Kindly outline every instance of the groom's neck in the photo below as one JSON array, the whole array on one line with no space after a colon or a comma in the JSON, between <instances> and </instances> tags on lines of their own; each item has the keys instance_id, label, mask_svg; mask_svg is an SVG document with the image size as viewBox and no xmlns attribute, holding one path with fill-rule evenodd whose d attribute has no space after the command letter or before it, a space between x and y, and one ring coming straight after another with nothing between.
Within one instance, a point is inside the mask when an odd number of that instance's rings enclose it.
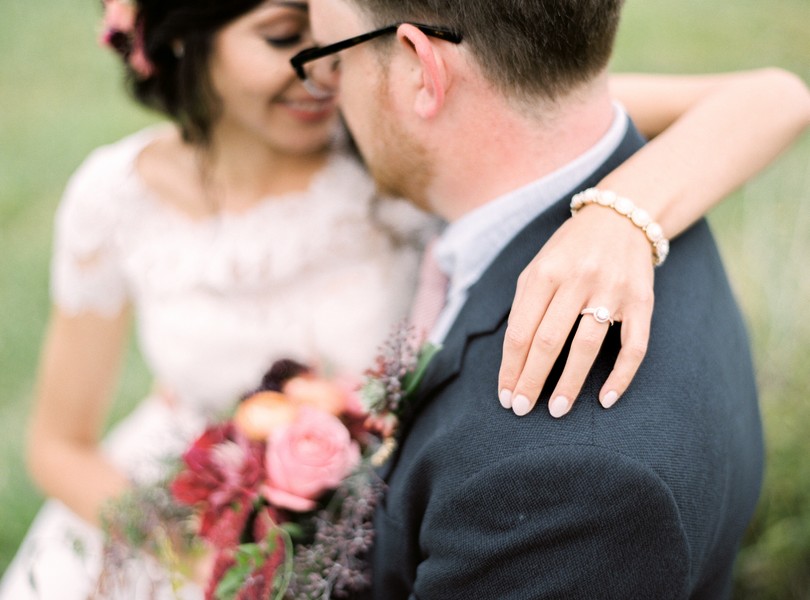
<instances>
[{"instance_id":1,"label":"groom's neck","mask_svg":"<svg viewBox=\"0 0 810 600\"><path fill-rule=\"evenodd\" d=\"M545 109L541 116L528 115L505 103L484 107L471 104L455 116L459 121L457 131L437 153L435 174L429 191L429 201L435 212L450 222L499 197L539 179L563 167L591 148L609 129L615 114L605 81L601 78L584 90L579 90Z\"/></svg>"}]
</instances>

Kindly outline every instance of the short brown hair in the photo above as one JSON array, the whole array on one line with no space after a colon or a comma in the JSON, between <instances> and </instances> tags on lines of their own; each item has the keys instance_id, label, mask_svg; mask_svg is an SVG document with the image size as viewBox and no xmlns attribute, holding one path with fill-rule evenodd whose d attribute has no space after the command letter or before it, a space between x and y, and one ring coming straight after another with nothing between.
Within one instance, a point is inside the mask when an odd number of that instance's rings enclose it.
<instances>
[{"instance_id":1,"label":"short brown hair","mask_svg":"<svg viewBox=\"0 0 810 600\"><path fill-rule=\"evenodd\" d=\"M594 77L607 66L612 50L623 0L350 0L380 26L406 21L411 21L446 27L461 34L488 78L505 93L526 99L539 96L554 99Z\"/></svg>"}]
</instances>

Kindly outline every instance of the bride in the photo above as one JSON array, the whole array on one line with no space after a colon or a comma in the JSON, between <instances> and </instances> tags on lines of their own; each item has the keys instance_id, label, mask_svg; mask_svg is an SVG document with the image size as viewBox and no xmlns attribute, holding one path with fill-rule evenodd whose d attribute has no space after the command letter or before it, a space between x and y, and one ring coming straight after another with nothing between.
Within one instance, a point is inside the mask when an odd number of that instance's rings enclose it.
<instances>
[{"instance_id":1,"label":"bride","mask_svg":"<svg viewBox=\"0 0 810 600\"><path fill-rule=\"evenodd\" d=\"M254 387L267 366L282 356L355 374L369 365L378 345L408 310L421 248L440 223L400 202L380 198L343 133L332 100L315 100L301 87L287 61L309 43L305 3L270 0L139 0L135 4L107 0L106 41L122 54L136 99L166 114L173 123L150 128L93 152L70 180L57 214L52 275L53 313L43 353L28 454L32 477L49 497L0 585L1 600L88 598L99 575L99 509L133 485L159 476L158 459L178 449L212 417L228 410L240 394ZM613 91L649 137L668 131L607 179L608 187L669 218L661 220L669 237L677 235L727 193L777 155L808 123L807 90L786 72L769 70L723 76L673 78L615 77ZM651 275L633 269L649 257L615 260L631 249L609 231L591 232L579 219L571 219L554 248L541 250L537 261L574 273L578 256L564 249L594 247L602 271L652 288ZM129 326L133 319L141 351L156 381L152 393L103 440L99 440ZM729 156L727 169L671 158L708 129L716 135L701 135L708 154ZM505 385L515 386L527 356L525 346L505 355ZM516 317L536 328L544 317L519 304ZM616 285L607 290L617 307L630 301L631 291ZM617 375L615 388L620 392L635 372L632 364ZM191 582L181 592L186 598L202 597ZM144 598L147 591L132 589L126 598ZM724 135L744 128L746 137Z\"/></svg>"}]
</instances>

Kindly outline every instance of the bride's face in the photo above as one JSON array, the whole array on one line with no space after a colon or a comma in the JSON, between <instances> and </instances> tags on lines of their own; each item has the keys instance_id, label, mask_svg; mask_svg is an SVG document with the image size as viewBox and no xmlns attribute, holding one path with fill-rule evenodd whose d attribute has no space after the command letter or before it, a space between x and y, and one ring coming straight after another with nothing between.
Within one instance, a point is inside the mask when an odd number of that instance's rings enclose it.
<instances>
[{"instance_id":1,"label":"bride's face","mask_svg":"<svg viewBox=\"0 0 810 600\"><path fill-rule=\"evenodd\" d=\"M215 135L223 130L256 137L280 151L295 154L305 154L322 150L329 142L336 126L336 107L333 100L317 100L311 97L301 85L290 66L289 60L297 51L312 44L306 2L294 2L281 0L267 0L254 9L230 23L215 35L210 65L211 80L214 90L221 102L221 115L214 126Z\"/></svg>"}]
</instances>

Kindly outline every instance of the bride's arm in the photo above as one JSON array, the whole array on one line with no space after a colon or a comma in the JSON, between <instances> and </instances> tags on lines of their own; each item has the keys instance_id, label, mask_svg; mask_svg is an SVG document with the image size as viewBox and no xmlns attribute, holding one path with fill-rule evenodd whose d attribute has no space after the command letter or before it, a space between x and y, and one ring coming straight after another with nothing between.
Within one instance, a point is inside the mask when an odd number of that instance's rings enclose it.
<instances>
[{"instance_id":1,"label":"bride's arm","mask_svg":"<svg viewBox=\"0 0 810 600\"><path fill-rule=\"evenodd\" d=\"M772 161L810 124L810 92L799 78L779 68L729 74L702 76L614 76L611 81L612 93L623 103L643 133L655 139L609 176L597 186L629 198L652 215L670 239L677 236L736 188ZM605 305L622 324L621 349L614 367L598 396L603 406L609 407L626 391L646 352L653 306L653 272L650 243L628 219L600 206L586 206L560 228L520 276L504 343L504 353L499 380L499 392L503 405L515 405L519 414L532 409L549 373L583 307ZM609 328L588 317L577 330L565 368L550 398L549 409L555 417L570 411Z\"/></svg>"},{"instance_id":2,"label":"bride's arm","mask_svg":"<svg viewBox=\"0 0 810 600\"><path fill-rule=\"evenodd\" d=\"M38 385L28 441L28 466L34 480L46 495L60 500L85 520L98 525L100 510L106 501L121 494L129 486L126 477L105 459L100 452L99 440L117 376L128 320L125 312L114 318L103 317L88 313L73 317L55 308L42 354Z\"/></svg>"},{"instance_id":3,"label":"bride's arm","mask_svg":"<svg viewBox=\"0 0 810 600\"><path fill-rule=\"evenodd\" d=\"M621 192L643 204L670 237L676 237L729 194L774 160L810 123L810 93L804 82L792 73L779 69L764 69L755 71L705 76L672 76L622 75L611 78L611 92L625 107L643 134L654 139L621 168L606 177L600 185L608 189L621 187Z\"/></svg>"}]
</instances>

